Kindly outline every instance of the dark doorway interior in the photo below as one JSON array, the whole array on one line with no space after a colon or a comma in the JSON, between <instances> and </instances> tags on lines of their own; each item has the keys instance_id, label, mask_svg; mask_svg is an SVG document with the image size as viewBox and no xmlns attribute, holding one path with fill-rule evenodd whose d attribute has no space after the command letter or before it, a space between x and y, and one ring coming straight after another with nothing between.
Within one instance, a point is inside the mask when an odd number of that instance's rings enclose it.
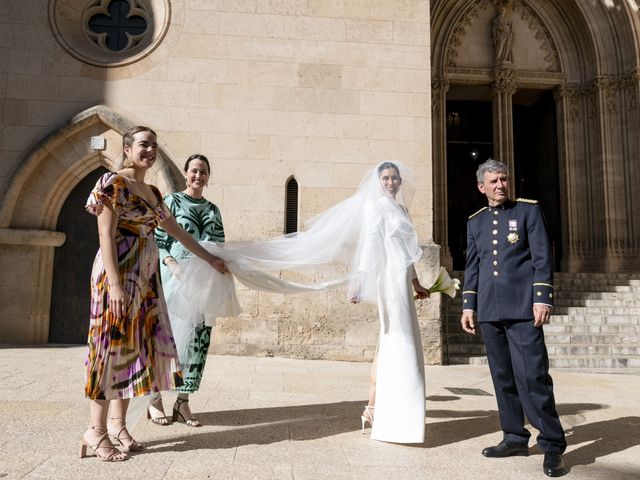
<instances>
[{"instance_id":1,"label":"dark doorway interior","mask_svg":"<svg viewBox=\"0 0 640 480\"><path fill-rule=\"evenodd\" d=\"M448 199L448 242L455 270L462 270L465 264L466 248L466 222L469 215L486 205L486 199L476 188L475 173L479 164L493 156L492 106L489 89L478 86L453 86L448 94L447 109L447 177ZM515 172L512 172L512 192L515 196L538 200L546 217L553 244L556 270L560 269L562 254L556 108L551 90L519 89L513 97L513 123Z\"/></svg>"},{"instance_id":2,"label":"dark doorway interior","mask_svg":"<svg viewBox=\"0 0 640 480\"><path fill-rule=\"evenodd\" d=\"M479 164L493 156L492 105L490 101L474 100L449 100L447 104L447 178L448 200L448 240L454 270L463 270L465 265L466 247L466 223L469 216L486 204L486 198L477 190L475 176Z\"/></svg>"},{"instance_id":3,"label":"dark doorway interior","mask_svg":"<svg viewBox=\"0 0 640 480\"><path fill-rule=\"evenodd\" d=\"M90 292L89 283L93 261L99 246L96 218L86 212L84 207L89 194L100 176L108 171L102 167L88 174L73 190L65 202L58 219L57 230L66 234L66 242L55 250L50 318L49 343L86 344L89 325Z\"/></svg>"},{"instance_id":4,"label":"dark doorway interior","mask_svg":"<svg viewBox=\"0 0 640 480\"><path fill-rule=\"evenodd\" d=\"M546 218L554 250L555 269L559 271L562 257L561 226L558 159L556 110L554 99L551 90L530 90L525 89L517 91L513 99L515 173L513 177L516 196L538 200Z\"/></svg>"}]
</instances>

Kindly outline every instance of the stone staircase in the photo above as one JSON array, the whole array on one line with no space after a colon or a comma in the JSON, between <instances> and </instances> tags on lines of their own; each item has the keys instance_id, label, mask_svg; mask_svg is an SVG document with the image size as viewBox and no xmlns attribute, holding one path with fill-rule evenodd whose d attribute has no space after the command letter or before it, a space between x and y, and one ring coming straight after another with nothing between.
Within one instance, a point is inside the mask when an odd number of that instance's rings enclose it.
<instances>
[{"instance_id":1,"label":"stone staircase","mask_svg":"<svg viewBox=\"0 0 640 480\"><path fill-rule=\"evenodd\" d=\"M555 306L550 324L544 327L551 367L607 372L640 374L640 274L577 273L556 273L554 277L555 295ZM459 296L446 304L446 358L449 364L478 364L487 363L480 334L471 337L460 328L461 300ZM453 276L462 279L462 272L454 272Z\"/></svg>"}]
</instances>

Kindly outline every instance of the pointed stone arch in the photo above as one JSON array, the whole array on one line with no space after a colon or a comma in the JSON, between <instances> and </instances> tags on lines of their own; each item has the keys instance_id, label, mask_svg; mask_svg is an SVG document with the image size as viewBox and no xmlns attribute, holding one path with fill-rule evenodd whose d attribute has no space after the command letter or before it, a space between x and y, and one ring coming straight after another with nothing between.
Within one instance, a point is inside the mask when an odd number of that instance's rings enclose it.
<instances>
[{"instance_id":1,"label":"pointed stone arch","mask_svg":"<svg viewBox=\"0 0 640 480\"><path fill-rule=\"evenodd\" d=\"M104 105L98 105L83 111L71 118L67 123L38 142L27 154L20 167L13 175L9 188L0 205L0 228L24 228L49 230L55 228L56 219L69 191L89 172L101 165L111 171L121 168L122 136L126 130L141 123ZM151 183L155 184L163 191L172 191L178 188L182 177L169 158L166 147L159 138L160 148L156 163L149 173L147 179ZM91 136L102 136L106 138L106 150L102 151L91 150L89 141Z\"/></svg>"},{"instance_id":2,"label":"pointed stone arch","mask_svg":"<svg viewBox=\"0 0 640 480\"><path fill-rule=\"evenodd\" d=\"M98 105L78 113L65 124L36 143L25 156L19 167L12 175L9 188L0 201L0 271L12 272L12 276L0 290L0 337L21 343L46 343L48 338L54 248L65 242L65 233L55 231L58 216L69 193L86 175L101 166L113 172L121 167L122 135L131 127L141 123L137 120L103 105ZM165 192L178 190L182 176L168 155L166 145L159 139L159 152L156 162L146 179ZM106 138L106 148L103 152L90 149L90 136L102 136Z\"/></svg>"}]
</instances>

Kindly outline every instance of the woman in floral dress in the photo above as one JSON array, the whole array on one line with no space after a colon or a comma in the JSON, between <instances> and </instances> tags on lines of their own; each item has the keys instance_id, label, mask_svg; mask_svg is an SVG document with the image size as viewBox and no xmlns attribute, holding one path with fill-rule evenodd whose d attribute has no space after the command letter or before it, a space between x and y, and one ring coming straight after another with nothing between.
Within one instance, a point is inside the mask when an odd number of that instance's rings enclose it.
<instances>
[{"instance_id":1,"label":"woman in floral dress","mask_svg":"<svg viewBox=\"0 0 640 480\"><path fill-rule=\"evenodd\" d=\"M220 210L216 205L204 198L203 193L210 179L210 163L204 155L194 154L189 157L184 166L186 190L167 195L164 199L167 206L178 222L195 240L220 243L225 241L225 237ZM201 425L191 412L188 402L189 395L199 389L210 343L212 327L211 319L203 316L190 334L187 352L178 351L184 379L183 385L177 389L179 393L173 408L173 421L179 421L196 428ZM191 252L162 228L157 228L156 233L156 240L160 251L161 275L165 291L171 291L171 282L180 281L181 274L180 263L191 256ZM163 425L168 423L163 411L161 401L156 401L150 408L153 422ZM174 318L170 316L173 329L175 330Z\"/></svg>"},{"instance_id":2,"label":"woman in floral dress","mask_svg":"<svg viewBox=\"0 0 640 480\"><path fill-rule=\"evenodd\" d=\"M124 168L116 173L107 173L99 179L87 202L86 209L97 217L100 247L95 259L91 277L91 304L85 394L90 400L90 425L80 441L80 456L84 458L88 446L103 461L122 461L128 458L127 452L140 451L143 447L131 437L124 422L130 398L179 387L183 382L158 273L158 250L153 237L155 228L160 225L196 255L222 273L228 272L224 262L204 249L186 232L182 229L168 210L157 187L144 183L145 172L155 164L158 146L155 132L147 127L134 127L123 135ZM123 448L121 452L114 444Z\"/></svg>"}]
</instances>

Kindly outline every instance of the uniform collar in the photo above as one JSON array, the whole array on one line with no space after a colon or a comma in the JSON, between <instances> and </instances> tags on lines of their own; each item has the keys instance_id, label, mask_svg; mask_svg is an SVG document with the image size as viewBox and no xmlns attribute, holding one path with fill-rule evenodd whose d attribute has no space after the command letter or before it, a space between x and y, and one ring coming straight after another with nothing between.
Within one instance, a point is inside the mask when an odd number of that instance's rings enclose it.
<instances>
[{"instance_id":1,"label":"uniform collar","mask_svg":"<svg viewBox=\"0 0 640 480\"><path fill-rule=\"evenodd\" d=\"M515 203L512 200L508 199L506 201L501 204L497 206L488 206L488 210L490 211L497 210L504 210L512 208Z\"/></svg>"}]
</instances>

